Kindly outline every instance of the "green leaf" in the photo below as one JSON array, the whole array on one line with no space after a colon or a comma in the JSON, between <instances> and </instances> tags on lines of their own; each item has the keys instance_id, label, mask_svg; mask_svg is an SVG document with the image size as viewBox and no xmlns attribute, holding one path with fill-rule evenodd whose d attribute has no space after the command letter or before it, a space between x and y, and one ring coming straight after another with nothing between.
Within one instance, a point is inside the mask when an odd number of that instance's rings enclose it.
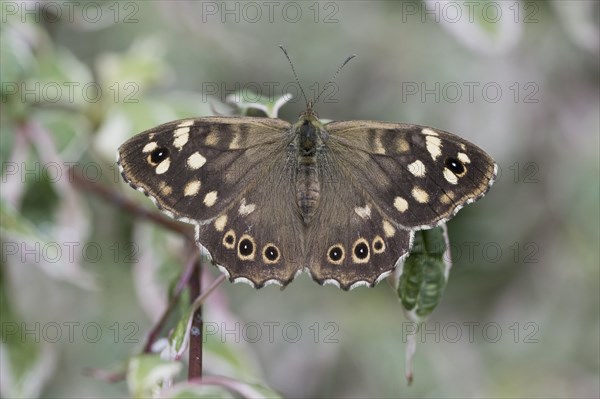
<instances>
[{"instance_id":1,"label":"green leaf","mask_svg":"<svg viewBox=\"0 0 600 399\"><path fill-rule=\"evenodd\" d=\"M266 398L281 398L281 395L276 392L272 389L260 384L254 383L250 383L226 377L218 376L207 376L196 381L179 383L168 390L163 392L161 397L170 398L229 398L236 397L257 399Z\"/></svg>"},{"instance_id":2,"label":"green leaf","mask_svg":"<svg viewBox=\"0 0 600 399\"><path fill-rule=\"evenodd\" d=\"M231 399L236 398L225 389L219 387L202 385L186 382L182 382L161 393L161 398L178 399Z\"/></svg>"},{"instance_id":3,"label":"green leaf","mask_svg":"<svg viewBox=\"0 0 600 399\"><path fill-rule=\"evenodd\" d=\"M0 333L0 382L0 397L39 397L44 386L52 376L56 367L57 358L54 350L49 344L36 342L36 336L23 331L24 323L13 313L4 283L4 279L0 279L0 320L2 327Z\"/></svg>"},{"instance_id":4,"label":"green leaf","mask_svg":"<svg viewBox=\"0 0 600 399\"><path fill-rule=\"evenodd\" d=\"M50 238L27 219L12 206L3 199L0 198L0 235L16 239L26 240L33 242L39 242L43 244L50 242Z\"/></svg>"},{"instance_id":5,"label":"green leaf","mask_svg":"<svg viewBox=\"0 0 600 399\"><path fill-rule=\"evenodd\" d=\"M288 93L278 97L272 98L263 97L253 92L246 90L242 90L230 95L226 99L227 103L235 105L238 109L240 115L248 115L253 110L258 110L263 112L270 118L276 118L280 108L293 98L291 94Z\"/></svg>"},{"instance_id":6,"label":"green leaf","mask_svg":"<svg viewBox=\"0 0 600 399\"><path fill-rule=\"evenodd\" d=\"M96 289L96 284L94 276L82 268L78 262L52 262L45 259L54 259L69 250L63 243L49 237L53 234L56 238L56 230L52 230L48 233L41 230L7 202L0 199L0 236L4 239L11 239L4 243L4 250L12 252L3 254L7 262L19 261L17 255L26 248L33 248L37 251L44 251L44 256L40 256L41 261L31 263L48 276L58 280L65 281L85 289Z\"/></svg>"},{"instance_id":7,"label":"green leaf","mask_svg":"<svg viewBox=\"0 0 600 399\"><path fill-rule=\"evenodd\" d=\"M410 254L403 264L398 286L397 293L408 316L412 321L419 322L425 320L435 308L439 302L445 289L448 276L449 264L444 263L444 255L448 246L446 242L443 228L439 227L429 230L415 232L414 244Z\"/></svg>"},{"instance_id":8,"label":"green leaf","mask_svg":"<svg viewBox=\"0 0 600 399\"><path fill-rule=\"evenodd\" d=\"M192 309L191 304L185 312L184 312L168 340L168 345L162 352L164 358L166 356L170 359L176 360L180 358L185 350L187 349L189 341L189 330L191 326L191 315Z\"/></svg>"},{"instance_id":9,"label":"green leaf","mask_svg":"<svg viewBox=\"0 0 600 399\"><path fill-rule=\"evenodd\" d=\"M3 14L7 20L0 24L0 47L1 51L0 64L0 69L2 72L2 79L3 83L10 82L16 84L22 77L30 71L35 61L34 48L39 45L45 35L42 29L32 23L23 23L15 14L7 16ZM3 95L2 102L5 101L3 90L9 86L1 85L0 91Z\"/></svg>"},{"instance_id":10,"label":"green leaf","mask_svg":"<svg viewBox=\"0 0 600 399\"><path fill-rule=\"evenodd\" d=\"M21 397L25 398L39 397L44 386L50 379L56 369L57 357L55 352L51 346L47 344L38 344L27 341L17 342L13 340L6 340L4 333L0 345L0 352L1 376L2 384L0 388L0 395L3 397ZM25 335L19 330L15 335L21 336ZM3 322L3 329L7 328L6 322Z\"/></svg>"},{"instance_id":11,"label":"green leaf","mask_svg":"<svg viewBox=\"0 0 600 399\"><path fill-rule=\"evenodd\" d=\"M155 396L156 392L161 390L164 387L170 385L173 379L182 369L182 363L162 360L159 355L154 355L144 354L130 358L127 373L127 382L130 394L135 398L146 398Z\"/></svg>"},{"instance_id":12,"label":"green leaf","mask_svg":"<svg viewBox=\"0 0 600 399\"><path fill-rule=\"evenodd\" d=\"M408 257L400 268L400 275L397 288L397 293L408 319L417 324L415 332L407 335L405 354L406 367L405 373L409 386L413 381L413 360L416 349L416 333L423 323L435 308L441 299L448 279L451 265L449 257L449 243L446 226L444 225L433 229L416 232L412 249Z\"/></svg>"},{"instance_id":13,"label":"green leaf","mask_svg":"<svg viewBox=\"0 0 600 399\"><path fill-rule=\"evenodd\" d=\"M96 62L95 69L99 77L99 83L113 95L120 89L124 95L133 93L134 89L141 92L160 83L171 80L172 73L165 61L167 46L156 36L152 36L137 39L125 53L106 53L101 55Z\"/></svg>"},{"instance_id":14,"label":"green leaf","mask_svg":"<svg viewBox=\"0 0 600 399\"><path fill-rule=\"evenodd\" d=\"M218 370L218 372L234 378L249 380L257 378L256 369L256 363L253 357L254 355L247 346L241 345L232 346L215 336L211 335L205 323L203 330L203 340L204 338L203 350L205 358L205 363L208 369L213 370Z\"/></svg>"}]
</instances>

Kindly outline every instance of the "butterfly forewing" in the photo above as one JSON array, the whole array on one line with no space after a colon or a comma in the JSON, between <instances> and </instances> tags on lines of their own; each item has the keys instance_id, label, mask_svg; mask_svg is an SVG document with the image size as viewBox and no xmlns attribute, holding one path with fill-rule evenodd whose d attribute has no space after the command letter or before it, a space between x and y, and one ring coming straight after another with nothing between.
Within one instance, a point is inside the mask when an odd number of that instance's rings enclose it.
<instances>
[{"instance_id":1,"label":"butterfly forewing","mask_svg":"<svg viewBox=\"0 0 600 399\"><path fill-rule=\"evenodd\" d=\"M432 227L452 217L461 207L482 197L493 183L496 171L496 164L483 150L456 135L437 129L415 125L361 121L331 122L325 126L331 136L328 142L328 150L332 159L345 173L345 179L363 190L383 212L385 216L403 228L412 230Z\"/></svg>"},{"instance_id":2,"label":"butterfly forewing","mask_svg":"<svg viewBox=\"0 0 600 399\"><path fill-rule=\"evenodd\" d=\"M124 177L127 182L153 199L159 208L174 217L189 222L202 223L219 215L257 181L270 168L269 159L284 148L285 133L289 131L290 124L279 119L207 117L194 119L185 119L167 123L133 137L120 147L118 161Z\"/></svg>"}]
</instances>

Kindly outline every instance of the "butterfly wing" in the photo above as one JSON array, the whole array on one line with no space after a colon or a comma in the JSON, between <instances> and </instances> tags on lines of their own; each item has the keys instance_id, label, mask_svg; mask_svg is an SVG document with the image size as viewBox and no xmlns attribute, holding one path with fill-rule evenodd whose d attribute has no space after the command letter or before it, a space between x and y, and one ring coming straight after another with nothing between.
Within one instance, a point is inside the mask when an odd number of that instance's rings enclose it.
<instances>
[{"instance_id":1,"label":"butterfly wing","mask_svg":"<svg viewBox=\"0 0 600 399\"><path fill-rule=\"evenodd\" d=\"M306 252L308 268L312 278L320 284L331 283L343 289L348 290L361 285L373 286L393 271L399 259L407 255L412 243L413 232L398 228L390 219L386 217L371 198L360 188L353 184L336 163L328 162L321 169L322 182L318 209L308 229Z\"/></svg>"},{"instance_id":2,"label":"butterfly wing","mask_svg":"<svg viewBox=\"0 0 600 399\"><path fill-rule=\"evenodd\" d=\"M304 268L304 227L297 211L294 188L292 183L293 161L295 157L289 158L283 149L270 160L276 166L267 173L259 175L257 184L247 190L242 198L237 200L211 223L197 228L198 241L209 249L216 264L221 265L232 281L246 282L257 288L273 283L285 286Z\"/></svg>"},{"instance_id":3,"label":"butterfly wing","mask_svg":"<svg viewBox=\"0 0 600 399\"><path fill-rule=\"evenodd\" d=\"M496 171L496 164L486 153L471 143L447 132L422 126L364 121L331 122L324 126L329 135L319 159L321 182L320 206L307 236L309 252L309 268L314 279L319 283L333 282L345 290L360 285L373 285L392 271L400 259L408 254L412 243L413 231L432 227L449 219L463 206L482 197L492 184Z\"/></svg>"},{"instance_id":4,"label":"butterfly wing","mask_svg":"<svg viewBox=\"0 0 600 399\"><path fill-rule=\"evenodd\" d=\"M161 125L132 137L119 148L118 163L124 178L131 186L149 196L161 210L174 218L193 223L203 223L221 214L230 203L242 195L242 191L256 182L257 177L273 166L268 160L281 148L285 133L291 128L288 122L277 119L239 117L206 117L202 118L178 120Z\"/></svg>"},{"instance_id":5,"label":"butterfly wing","mask_svg":"<svg viewBox=\"0 0 600 399\"><path fill-rule=\"evenodd\" d=\"M333 157L354 185L365 191L387 217L400 227L412 230L431 228L451 218L465 205L473 202L482 197L492 185L498 169L493 159L484 151L475 145L453 134L437 129L415 125L364 121L331 122L325 126L330 134L328 147Z\"/></svg>"},{"instance_id":6,"label":"butterfly wing","mask_svg":"<svg viewBox=\"0 0 600 399\"><path fill-rule=\"evenodd\" d=\"M274 281L284 284L290 282L300 267L302 235L297 233L301 223L295 211L289 209L294 203L287 146L293 135L290 124L278 119L239 117L207 117L175 121L164 124L133 137L120 147L118 160L124 179L131 185L151 198L163 212L176 219L196 224L197 242L207 248L216 263L222 267L232 280L249 282L258 287Z\"/></svg>"}]
</instances>

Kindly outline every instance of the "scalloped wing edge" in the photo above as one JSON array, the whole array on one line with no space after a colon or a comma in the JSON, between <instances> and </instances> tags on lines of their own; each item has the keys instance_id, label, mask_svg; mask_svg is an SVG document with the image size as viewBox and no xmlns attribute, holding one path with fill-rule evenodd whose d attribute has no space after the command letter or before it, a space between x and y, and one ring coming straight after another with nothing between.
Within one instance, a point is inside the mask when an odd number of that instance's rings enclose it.
<instances>
[{"instance_id":1,"label":"scalloped wing edge","mask_svg":"<svg viewBox=\"0 0 600 399\"><path fill-rule=\"evenodd\" d=\"M290 283L299 275L305 272L315 281L321 285L332 285L345 291L350 291L360 286L373 287L394 272L398 266L402 263L410 253L413 243L415 231L431 229L445 223L454 217L463 207L480 199L486 195L497 178L498 166L495 162L494 165L493 174L485 191L475 197L468 199L465 203L458 206L446 217L431 225L423 225L409 229L397 224L396 226L401 229L410 232L409 249L407 253L398 258L392 269L381 274L372 283L366 280L360 280L353 283L347 288L342 287L339 281L335 279L327 279L320 283L315 279L308 268L299 269L290 280L286 282L276 279L272 279L266 280L262 285L257 285L245 277L240 277L232 278L226 267L215 262L209 250L200 243L199 238L199 230L200 226L210 223L214 218L205 221L201 223L197 220L177 216L172 212L161 207L156 199L141 187L136 186L125 176L123 167L120 162L120 155L118 151L116 159L119 171L125 182L134 189L142 193L152 201L159 211L172 219L194 225L195 227L195 240L202 254L206 254L212 263L233 283L242 283L247 284L256 289L260 289L269 285L277 285L284 287Z\"/></svg>"},{"instance_id":2,"label":"scalloped wing edge","mask_svg":"<svg viewBox=\"0 0 600 399\"><path fill-rule=\"evenodd\" d=\"M397 225L400 229L412 231L428 230L439 226L447 222L456 216L457 213L466 206L477 201L485 196L489 191L496 180L498 171L498 165L494 161L494 166L491 179L488 183L487 188L483 192L476 196L468 199L463 203L457 206L445 217L432 224L428 225L421 225L416 227L410 228L405 227L401 225Z\"/></svg>"}]
</instances>

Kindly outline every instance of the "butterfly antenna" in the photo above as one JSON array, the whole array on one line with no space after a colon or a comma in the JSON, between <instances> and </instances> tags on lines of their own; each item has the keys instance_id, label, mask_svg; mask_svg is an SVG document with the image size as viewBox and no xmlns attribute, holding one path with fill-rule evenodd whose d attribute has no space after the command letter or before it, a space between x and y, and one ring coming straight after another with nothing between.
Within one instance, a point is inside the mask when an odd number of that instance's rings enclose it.
<instances>
[{"instance_id":1,"label":"butterfly antenna","mask_svg":"<svg viewBox=\"0 0 600 399\"><path fill-rule=\"evenodd\" d=\"M285 48L281 45L277 46L282 50L286 57L292 69L296 82L298 85L305 101L307 108L309 108L309 103L306 96L304 91L301 85L298 77L293 64Z\"/></svg>"},{"instance_id":2,"label":"butterfly antenna","mask_svg":"<svg viewBox=\"0 0 600 399\"><path fill-rule=\"evenodd\" d=\"M352 59L356 57L356 54L353 54L346 59L337 70L330 81L327 82L323 87L323 88L317 97L315 101L315 105L316 104L323 93L326 89L329 84L334 82L339 73L346 64Z\"/></svg>"}]
</instances>

